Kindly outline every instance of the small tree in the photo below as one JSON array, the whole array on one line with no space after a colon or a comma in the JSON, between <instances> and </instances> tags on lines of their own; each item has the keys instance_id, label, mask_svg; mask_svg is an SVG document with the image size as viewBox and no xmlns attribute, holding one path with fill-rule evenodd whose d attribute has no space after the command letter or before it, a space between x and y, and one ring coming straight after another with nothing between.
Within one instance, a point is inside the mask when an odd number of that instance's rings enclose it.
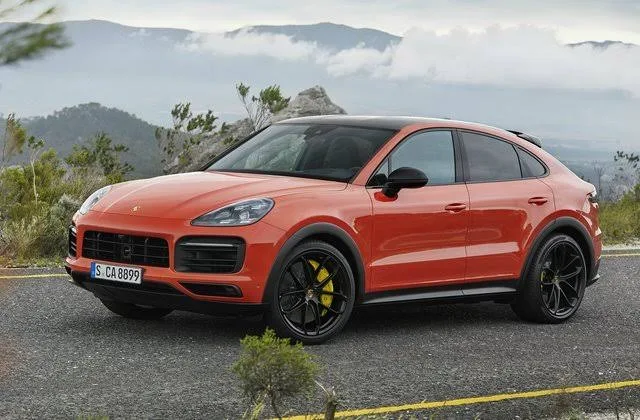
<instances>
[{"instance_id":1,"label":"small tree","mask_svg":"<svg viewBox=\"0 0 640 420\"><path fill-rule=\"evenodd\" d=\"M195 146L200 145L204 137L214 134L217 128L216 122L218 119L210 109L205 113L194 114L191 108L191 103L177 103L171 112L173 123L173 127L168 129L164 128L157 128L155 135L157 140L165 156L162 160L163 164L167 163L178 157L180 165L185 165L191 162L192 158L191 153L191 149ZM226 131L227 127L224 123L221 128L221 132Z\"/></svg>"},{"instance_id":2,"label":"small tree","mask_svg":"<svg viewBox=\"0 0 640 420\"><path fill-rule=\"evenodd\" d=\"M290 398L300 394L311 392L314 388L315 378L320 368L311 355L307 354L300 343L291 346L289 339L281 339L276 336L273 330L267 329L261 337L253 336L248 336L241 340L242 352L239 360L233 365L232 369L241 380L244 393L249 397L253 407L249 412L249 417L258 418L263 407L267 402L278 418L282 418L280 406L284 399Z\"/></svg>"},{"instance_id":3,"label":"small tree","mask_svg":"<svg viewBox=\"0 0 640 420\"><path fill-rule=\"evenodd\" d=\"M37 177L36 175L35 164L38 159L40 153L44 147L45 143L43 139L39 139L31 135L27 141L29 150L29 161L31 169L32 175L32 186L35 206L37 207L38 203L38 195L36 183Z\"/></svg>"},{"instance_id":4,"label":"small tree","mask_svg":"<svg viewBox=\"0 0 640 420\"><path fill-rule=\"evenodd\" d=\"M2 156L0 163L0 169L2 169L11 159L14 156L21 153L25 143L26 143L27 137L26 131L18 119L15 118L15 114L11 113L8 117L5 124L5 128L3 137Z\"/></svg>"},{"instance_id":5,"label":"small tree","mask_svg":"<svg viewBox=\"0 0 640 420\"><path fill-rule=\"evenodd\" d=\"M129 148L123 144L113 144L112 140L106 133L98 133L89 144L79 146L74 144L72 152L65 160L73 169L86 173L92 168L98 168L107 179L108 183L118 183L124 181L127 175L134 170L133 165L121 161L121 155L129 151Z\"/></svg>"},{"instance_id":6,"label":"small tree","mask_svg":"<svg viewBox=\"0 0 640 420\"><path fill-rule=\"evenodd\" d=\"M61 49L68 47L70 43L64 34L64 28L60 23L42 24L56 14L56 7L49 7L36 13L30 22L14 23L0 33L0 66L15 64L20 61L37 58L49 51ZM0 0L0 21L5 21L25 10L33 8L42 1L38 0L21 0L12 6L1 7L4 2Z\"/></svg>"},{"instance_id":7,"label":"small tree","mask_svg":"<svg viewBox=\"0 0 640 420\"><path fill-rule=\"evenodd\" d=\"M269 86L261 90L257 96L250 96L250 86L240 83L236 84L237 93L247 113L252 126L253 131L258 131L267 125L271 117L288 106L290 99L283 96L279 85L274 85Z\"/></svg>"}]
</instances>

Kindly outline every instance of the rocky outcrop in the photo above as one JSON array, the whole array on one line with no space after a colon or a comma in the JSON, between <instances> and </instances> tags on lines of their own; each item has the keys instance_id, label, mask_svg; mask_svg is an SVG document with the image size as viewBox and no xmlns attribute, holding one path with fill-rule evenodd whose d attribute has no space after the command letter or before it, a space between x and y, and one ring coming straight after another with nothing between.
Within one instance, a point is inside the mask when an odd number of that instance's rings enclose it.
<instances>
[{"instance_id":1,"label":"rocky outcrop","mask_svg":"<svg viewBox=\"0 0 640 420\"><path fill-rule=\"evenodd\" d=\"M191 152L192 156L191 163L181 166L178 157L164 166L165 173L173 173L193 171L200 169L209 161L228 147L230 139L241 139L251 134L252 125L248 119L243 119L230 124L224 135L217 135L202 140L201 144L193 148ZM345 110L331 101L324 88L320 86L316 86L301 92L291 101L287 107L272 117L270 121L275 122L287 119L306 116L346 114Z\"/></svg>"},{"instance_id":2,"label":"rocky outcrop","mask_svg":"<svg viewBox=\"0 0 640 420\"><path fill-rule=\"evenodd\" d=\"M272 118L272 122L275 122L291 118L318 115L327 115L346 114L345 110L331 101L324 88L320 86L315 87L302 91L290 102L288 106Z\"/></svg>"}]
</instances>

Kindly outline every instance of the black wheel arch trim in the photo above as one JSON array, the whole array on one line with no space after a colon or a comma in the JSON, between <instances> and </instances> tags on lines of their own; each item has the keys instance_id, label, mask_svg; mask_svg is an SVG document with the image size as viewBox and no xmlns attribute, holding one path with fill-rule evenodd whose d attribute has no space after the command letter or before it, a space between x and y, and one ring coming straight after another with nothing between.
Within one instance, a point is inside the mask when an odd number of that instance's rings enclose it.
<instances>
[{"instance_id":1,"label":"black wheel arch trim","mask_svg":"<svg viewBox=\"0 0 640 420\"><path fill-rule=\"evenodd\" d=\"M580 246L582 242L586 243L588 255L584 255L588 259L587 264L589 271L587 279L588 284L596 274L596 265L594 248L591 236L582 223L572 217L562 216L550 222L540 231L529 250L520 274L520 282L532 264L534 255L547 237L560 229L568 227L578 232L581 237L582 241L577 241Z\"/></svg>"},{"instance_id":2,"label":"black wheel arch trim","mask_svg":"<svg viewBox=\"0 0 640 420\"><path fill-rule=\"evenodd\" d=\"M262 302L267 304L268 298L272 295L273 290L279 279L279 275L285 259L295 246L308 239L324 235L332 236L336 238L347 247L355 264L356 271L353 273L356 285L356 302L364 296L365 284L365 275L364 266L359 248L349 234L341 228L333 224L324 222L319 222L308 225L302 228L289 237L279 251L277 256L273 263L268 277L266 286L264 290ZM348 261L350 260L349 255L345 255Z\"/></svg>"}]
</instances>

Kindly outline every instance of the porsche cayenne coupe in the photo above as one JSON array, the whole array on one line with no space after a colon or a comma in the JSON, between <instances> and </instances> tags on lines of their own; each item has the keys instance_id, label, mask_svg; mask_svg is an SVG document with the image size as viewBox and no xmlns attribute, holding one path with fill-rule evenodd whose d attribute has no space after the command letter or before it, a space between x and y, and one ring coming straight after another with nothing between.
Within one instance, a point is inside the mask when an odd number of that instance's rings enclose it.
<instances>
[{"instance_id":1,"label":"porsche cayenne coupe","mask_svg":"<svg viewBox=\"0 0 640 420\"><path fill-rule=\"evenodd\" d=\"M341 330L358 306L411 302L492 301L510 304L519 317L532 322L557 323L572 317L580 305L586 288L597 280L602 245L595 190L542 148L539 140L526 134L460 121L402 117L321 116L292 119L273 124L221 154L201 171L127 182L102 188L89 197L73 218L69 231L69 253L65 265L73 283L95 294L110 311L133 319L157 319L177 309L202 313L262 313L279 334L310 344L323 342Z\"/></svg>"}]
</instances>

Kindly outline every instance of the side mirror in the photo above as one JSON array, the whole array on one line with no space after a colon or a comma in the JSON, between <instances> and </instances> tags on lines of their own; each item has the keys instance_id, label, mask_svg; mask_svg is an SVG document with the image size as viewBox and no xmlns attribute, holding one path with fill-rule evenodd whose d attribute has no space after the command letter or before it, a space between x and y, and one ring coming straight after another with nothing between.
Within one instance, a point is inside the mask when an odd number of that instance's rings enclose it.
<instances>
[{"instance_id":1,"label":"side mirror","mask_svg":"<svg viewBox=\"0 0 640 420\"><path fill-rule=\"evenodd\" d=\"M401 189L408 188L420 188L428 184L428 179L424 172L414 168L406 167L402 167L395 170L389 174L387 181L382 190L383 194L389 197L395 197Z\"/></svg>"}]
</instances>

